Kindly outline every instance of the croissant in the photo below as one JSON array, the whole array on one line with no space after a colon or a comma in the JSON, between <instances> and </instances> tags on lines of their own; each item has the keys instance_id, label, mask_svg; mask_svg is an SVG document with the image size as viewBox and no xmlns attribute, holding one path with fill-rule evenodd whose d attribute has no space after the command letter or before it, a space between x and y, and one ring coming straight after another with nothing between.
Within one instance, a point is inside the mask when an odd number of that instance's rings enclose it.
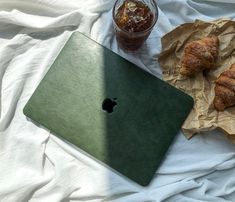
<instances>
[{"instance_id":1,"label":"croissant","mask_svg":"<svg viewBox=\"0 0 235 202\"><path fill-rule=\"evenodd\" d=\"M223 111L226 108L235 105L235 63L231 65L230 69L223 72L220 75L215 82L216 83L215 87L215 91L214 104L215 109L219 111Z\"/></svg>"},{"instance_id":2,"label":"croissant","mask_svg":"<svg viewBox=\"0 0 235 202\"><path fill-rule=\"evenodd\" d=\"M191 76L197 73L206 69L211 69L215 67L215 64L218 56L219 40L217 36L214 36L210 37L206 37L202 39L190 42L185 46L184 51L181 62L180 74L187 76Z\"/></svg>"}]
</instances>

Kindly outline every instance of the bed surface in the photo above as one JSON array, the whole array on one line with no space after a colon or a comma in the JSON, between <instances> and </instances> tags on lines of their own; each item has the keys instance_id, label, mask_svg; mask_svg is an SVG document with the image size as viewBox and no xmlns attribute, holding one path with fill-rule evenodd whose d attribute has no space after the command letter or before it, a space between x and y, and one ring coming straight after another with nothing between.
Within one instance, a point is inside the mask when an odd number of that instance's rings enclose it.
<instances>
[{"instance_id":1,"label":"bed surface","mask_svg":"<svg viewBox=\"0 0 235 202\"><path fill-rule=\"evenodd\" d=\"M210 0L206 1L192 0L185 1L181 0L157 0L159 8L159 19L146 44L136 53L128 54L119 49L114 37L111 16L111 9L114 1L97 0L72 0L68 1L64 0L53 1L49 0L38 0L12 1L2 0L0 4L0 137L0 202L72 202L85 201L94 202L103 201L126 202L188 202L215 201L222 202L235 201L235 146L219 131L206 132L198 135L188 141L180 132L169 150L166 158L157 171L151 184L146 187L142 187L120 176L87 156L81 151L68 143L62 141L45 129L27 120L21 111L72 32L79 31L129 60L148 72L161 78L161 70L156 60L161 50L161 44L160 40L162 36L180 24L187 22L192 22L196 19L211 20L223 17L235 18L235 0Z\"/></svg>"}]
</instances>

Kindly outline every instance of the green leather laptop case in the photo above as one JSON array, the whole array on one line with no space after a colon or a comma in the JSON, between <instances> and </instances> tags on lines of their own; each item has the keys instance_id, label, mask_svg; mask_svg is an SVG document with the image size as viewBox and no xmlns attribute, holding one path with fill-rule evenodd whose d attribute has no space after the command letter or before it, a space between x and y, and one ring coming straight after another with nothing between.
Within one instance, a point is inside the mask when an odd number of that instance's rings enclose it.
<instances>
[{"instance_id":1,"label":"green leather laptop case","mask_svg":"<svg viewBox=\"0 0 235 202\"><path fill-rule=\"evenodd\" d=\"M182 125L193 105L193 99L189 96L148 73L109 50L93 41L79 32L75 32L70 38L37 88L29 100L24 109L24 114L28 117L50 130L59 137L63 138L130 179L142 185L148 185L154 175L164 156L175 136L179 131ZM102 109L103 101L107 98L118 104L114 107L112 114Z\"/></svg>"}]
</instances>

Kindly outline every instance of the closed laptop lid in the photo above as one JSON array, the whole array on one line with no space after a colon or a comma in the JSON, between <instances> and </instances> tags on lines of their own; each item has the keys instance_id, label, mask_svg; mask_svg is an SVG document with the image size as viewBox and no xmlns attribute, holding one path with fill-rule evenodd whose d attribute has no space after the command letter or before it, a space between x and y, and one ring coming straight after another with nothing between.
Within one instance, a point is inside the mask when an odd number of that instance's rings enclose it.
<instances>
[{"instance_id":1,"label":"closed laptop lid","mask_svg":"<svg viewBox=\"0 0 235 202\"><path fill-rule=\"evenodd\" d=\"M24 109L24 114L33 120L50 130L58 136L65 139L127 177L142 185L146 185L150 182L162 160L167 150L175 136L179 131L185 119L193 106L193 101L191 97L176 89L168 84L153 76L123 58L78 32L74 32L37 88L29 100Z\"/></svg>"}]
</instances>

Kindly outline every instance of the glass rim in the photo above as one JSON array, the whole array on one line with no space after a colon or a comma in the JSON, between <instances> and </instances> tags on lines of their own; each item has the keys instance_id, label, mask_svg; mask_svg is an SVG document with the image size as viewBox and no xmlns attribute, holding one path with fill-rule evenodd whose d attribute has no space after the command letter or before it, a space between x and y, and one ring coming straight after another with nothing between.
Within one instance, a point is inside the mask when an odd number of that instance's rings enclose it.
<instances>
[{"instance_id":1,"label":"glass rim","mask_svg":"<svg viewBox=\"0 0 235 202\"><path fill-rule=\"evenodd\" d=\"M153 3L155 7L156 11L156 13L154 17L155 17L154 20L154 21L151 26L147 29L143 31L135 32L129 32L119 27L116 22L115 17L115 8L117 4L117 2L120 0L116 0L113 7L112 11L112 15L113 21L118 28L125 33L131 35L129 34L133 35L131 34L135 35L142 34L148 32L153 28L156 23L158 19L158 14L159 14L157 5L155 1L156 0L151 0Z\"/></svg>"}]
</instances>

